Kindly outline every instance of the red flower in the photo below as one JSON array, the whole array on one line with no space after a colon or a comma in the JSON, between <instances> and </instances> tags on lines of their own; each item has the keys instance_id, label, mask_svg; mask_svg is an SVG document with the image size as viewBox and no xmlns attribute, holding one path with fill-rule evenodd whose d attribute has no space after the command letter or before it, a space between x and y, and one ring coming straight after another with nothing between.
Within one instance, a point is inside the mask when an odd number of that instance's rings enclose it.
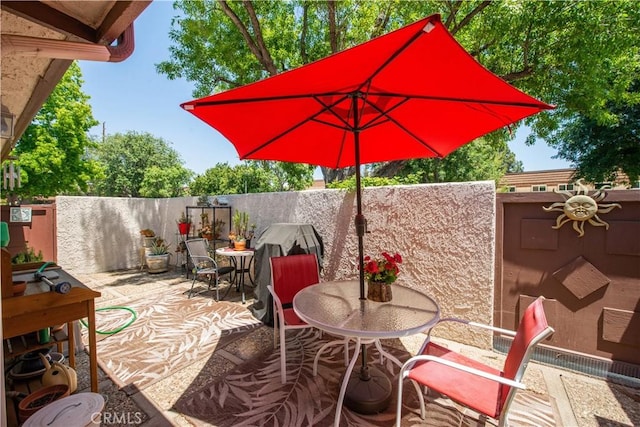
<instances>
[{"instance_id":1,"label":"red flower","mask_svg":"<svg viewBox=\"0 0 640 427\"><path fill-rule=\"evenodd\" d=\"M400 271L397 264L402 263L402 257L397 253L392 256L387 252L381 252L381 258L377 259L373 259L369 256L364 256L364 265L363 267L367 280L380 282L391 283L395 282Z\"/></svg>"}]
</instances>

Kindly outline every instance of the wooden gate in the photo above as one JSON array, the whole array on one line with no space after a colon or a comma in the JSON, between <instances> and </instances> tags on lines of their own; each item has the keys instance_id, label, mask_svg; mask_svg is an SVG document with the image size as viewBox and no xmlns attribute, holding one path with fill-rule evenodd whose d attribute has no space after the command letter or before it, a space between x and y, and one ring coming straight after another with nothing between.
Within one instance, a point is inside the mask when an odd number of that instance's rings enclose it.
<instances>
[{"instance_id":1,"label":"wooden gate","mask_svg":"<svg viewBox=\"0 0 640 427\"><path fill-rule=\"evenodd\" d=\"M560 193L514 193L497 195L496 254L496 281L494 325L513 330L522 311L535 296L546 296L545 307L549 322L557 332L545 344L593 356L640 365L640 251L640 190L610 190L598 204L600 212L592 220L600 226L584 223L584 234L581 238L570 220L556 230L557 218L565 214L562 210L546 212L543 208L568 199ZM615 207L608 213L603 212L606 206L616 202L622 207Z\"/></svg>"}]
</instances>

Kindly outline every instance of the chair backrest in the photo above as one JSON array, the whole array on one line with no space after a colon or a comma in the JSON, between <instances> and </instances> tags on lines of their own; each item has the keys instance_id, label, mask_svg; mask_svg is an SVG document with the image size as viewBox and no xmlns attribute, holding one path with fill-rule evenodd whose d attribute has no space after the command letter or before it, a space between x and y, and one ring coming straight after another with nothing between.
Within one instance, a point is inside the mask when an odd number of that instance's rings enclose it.
<instances>
[{"instance_id":1,"label":"chair backrest","mask_svg":"<svg viewBox=\"0 0 640 427\"><path fill-rule=\"evenodd\" d=\"M551 335L555 331L547 323L543 305L544 297L540 296L532 303L527 307L521 320L506 358L503 370L505 378L506 377L520 382L532 353L538 343ZM499 409L502 409L508 399L512 398L511 387L503 385L501 392L501 400L499 403Z\"/></svg>"},{"instance_id":2,"label":"chair backrest","mask_svg":"<svg viewBox=\"0 0 640 427\"><path fill-rule=\"evenodd\" d=\"M210 256L208 251L209 247L206 239L202 238L197 238L199 239L194 239L186 240L185 243L188 252L191 257L208 257Z\"/></svg>"},{"instance_id":3,"label":"chair backrest","mask_svg":"<svg viewBox=\"0 0 640 427\"><path fill-rule=\"evenodd\" d=\"M271 283L275 292L283 305L292 303L293 298L298 291L310 285L320 282L319 271L317 258L315 254L300 254L298 255L293 255L270 258L271 276Z\"/></svg>"}]
</instances>

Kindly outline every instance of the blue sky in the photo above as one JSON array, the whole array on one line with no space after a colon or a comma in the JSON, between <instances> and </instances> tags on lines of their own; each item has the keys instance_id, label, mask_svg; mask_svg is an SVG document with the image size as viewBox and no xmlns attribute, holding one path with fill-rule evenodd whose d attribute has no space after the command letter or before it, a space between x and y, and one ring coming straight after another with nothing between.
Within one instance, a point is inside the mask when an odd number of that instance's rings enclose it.
<instances>
[{"instance_id":1,"label":"blue sky","mask_svg":"<svg viewBox=\"0 0 640 427\"><path fill-rule=\"evenodd\" d=\"M193 84L184 80L169 80L166 76L157 74L155 64L168 59L170 42L168 36L172 17L176 14L170 1L154 0L135 22L135 50L131 57L120 63L107 63L88 61L79 61L84 80L83 91L91 97L89 101L95 118L103 123L107 134L130 131L148 132L167 141L181 155L186 167L201 175L216 163L225 162L234 165L239 163L238 155L233 146L215 130L179 107L180 103L193 99ZM566 161L550 158L557 153L540 140L532 147L525 146L524 142L527 132L520 129L515 140L510 143L510 148L523 163L525 171L565 168L570 166ZM102 124L90 130L93 135L102 135Z\"/></svg>"}]
</instances>

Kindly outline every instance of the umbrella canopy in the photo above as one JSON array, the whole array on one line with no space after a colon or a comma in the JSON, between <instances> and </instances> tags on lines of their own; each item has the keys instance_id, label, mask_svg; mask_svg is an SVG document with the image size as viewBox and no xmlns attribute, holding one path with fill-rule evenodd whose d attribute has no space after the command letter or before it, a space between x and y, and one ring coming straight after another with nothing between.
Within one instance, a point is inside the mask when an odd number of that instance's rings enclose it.
<instances>
[{"instance_id":1,"label":"umbrella canopy","mask_svg":"<svg viewBox=\"0 0 640 427\"><path fill-rule=\"evenodd\" d=\"M272 160L305 163L333 168L356 166L357 206L356 228L359 239L360 266L363 261L362 239L365 225L361 207L360 164L414 158L443 157L476 138L543 110L553 107L537 100L506 83L473 59L445 28L438 15L433 15L410 25L320 60L257 82L214 95L184 103L180 106L216 129L234 145L241 159ZM364 276L360 270L361 298L364 298Z\"/></svg>"}]
</instances>

